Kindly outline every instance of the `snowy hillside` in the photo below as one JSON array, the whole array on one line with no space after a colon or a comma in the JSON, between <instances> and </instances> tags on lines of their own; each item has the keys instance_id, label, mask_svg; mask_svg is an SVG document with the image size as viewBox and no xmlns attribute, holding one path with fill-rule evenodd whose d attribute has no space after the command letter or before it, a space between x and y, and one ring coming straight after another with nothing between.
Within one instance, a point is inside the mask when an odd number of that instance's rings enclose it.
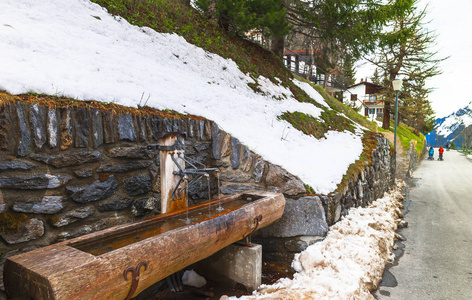
<instances>
[{"instance_id":1,"label":"snowy hillside","mask_svg":"<svg viewBox=\"0 0 472 300\"><path fill-rule=\"evenodd\" d=\"M472 124L472 101L466 106L458 110L457 112L453 113L446 117L437 119L435 123L437 127L430 133L426 137L429 145L434 146L444 146L447 142L452 141L457 145L455 146L460 146L462 141L459 136L462 130L466 127Z\"/></svg>"},{"instance_id":2,"label":"snowy hillside","mask_svg":"<svg viewBox=\"0 0 472 300\"><path fill-rule=\"evenodd\" d=\"M0 89L15 94L32 92L72 97L81 100L95 100L135 107L145 105L159 109L169 109L188 114L199 115L215 121L223 129L269 161L282 166L314 188L316 192L325 194L334 190L349 166L358 158L362 151L361 130L357 128L356 133L331 131L319 140L302 133L286 122L277 118L285 112L302 112L319 118L322 109L308 103L301 103L295 100L290 90L265 78L257 79L263 93L255 93L247 84L255 81L248 75L241 72L235 62L207 52L188 43L179 35L157 33L151 29L132 26L123 19L109 15L106 10L87 0L1 0L0 5ZM327 106L323 99L309 84L293 81L322 106Z\"/></svg>"}]
</instances>

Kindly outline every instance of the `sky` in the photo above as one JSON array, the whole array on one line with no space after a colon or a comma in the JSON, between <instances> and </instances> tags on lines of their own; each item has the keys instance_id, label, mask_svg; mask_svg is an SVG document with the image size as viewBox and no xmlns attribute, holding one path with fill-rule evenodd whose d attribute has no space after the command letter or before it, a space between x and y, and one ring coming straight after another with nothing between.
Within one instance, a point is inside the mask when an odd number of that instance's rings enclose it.
<instances>
[{"instance_id":1,"label":"sky","mask_svg":"<svg viewBox=\"0 0 472 300\"><path fill-rule=\"evenodd\" d=\"M433 92L429 96L433 109L436 113L436 117L444 117L468 105L472 100L472 94L468 89L471 84L471 78L470 73L472 69L472 61L471 57L472 49L472 19L469 12L472 11L472 0L456 0L452 1L438 0L420 0L419 7L422 8L428 6L425 21L430 22L426 25L428 29L435 31L436 35L437 49L438 53L437 58L449 58L440 64L440 68L444 73L433 78L427 83L428 87L433 88ZM373 74L372 68L365 64L360 63L357 75L357 79L369 77Z\"/></svg>"},{"instance_id":2,"label":"sky","mask_svg":"<svg viewBox=\"0 0 472 300\"><path fill-rule=\"evenodd\" d=\"M310 186L319 194L331 193L341 181L349 165L357 160L362 151L362 131L358 128L355 133L330 131L320 140L296 130L290 123L277 118L285 112L302 112L318 118L323 110L310 103L301 103L294 99L290 90L265 78L257 78L262 93L255 93L247 84L255 82L249 75L241 73L235 62L205 51L188 43L179 35L158 33L149 28L141 28L131 25L121 18L111 16L102 8L86 0L0 0L0 90L5 90L12 94L32 92L66 96L81 100L94 100L119 104L132 107L145 104L158 109L167 109L205 117L216 122L220 127L256 153L272 163L281 166ZM327 106L323 99L310 85L294 79L294 83L303 89L322 106Z\"/></svg>"}]
</instances>

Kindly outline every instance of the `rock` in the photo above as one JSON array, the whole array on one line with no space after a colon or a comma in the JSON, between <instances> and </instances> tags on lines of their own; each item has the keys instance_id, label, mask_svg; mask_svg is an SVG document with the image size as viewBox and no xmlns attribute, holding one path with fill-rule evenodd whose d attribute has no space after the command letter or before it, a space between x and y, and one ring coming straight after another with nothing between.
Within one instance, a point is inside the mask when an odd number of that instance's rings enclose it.
<instances>
[{"instance_id":1,"label":"rock","mask_svg":"<svg viewBox=\"0 0 472 300\"><path fill-rule=\"evenodd\" d=\"M95 223L81 226L76 229L69 231L65 231L61 232L58 236L57 242L58 242L85 235L90 233L108 228L114 226L122 224L129 222L129 218L122 216L114 216L116 217L111 217L103 219Z\"/></svg>"},{"instance_id":2,"label":"rock","mask_svg":"<svg viewBox=\"0 0 472 300\"><path fill-rule=\"evenodd\" d=\"M62 210L65 206L63 202L65 197L57 196L44 196L40 201L22 202L17 202L12 206L12 210L18 212L26 213L47 214L54 214Z\"/></svg>"},{"instance_id":3,"label":"rock","mask_svg":"<svg viewBox=\"0 0 472 300\"><path fill-rule=\"evenodd\" d=\"M155 158L157 154L156 155L157 151L149 150L147 150L143 147L116 147L108 149L108 156L111 157L116 158L137 159L151 159Z\"/></svg>"},{"instance_id":4,"label":"rock","mask_svg":"<svg viewBox=\"0 0 472 300\"><path fill-rule=\"evenodd\" d=\"M35 218L33 218L19 224L18 227L18 231L14 232L9 232L7 231L0 234L5 241L9 244L16 244L29 241L34 240L44 235L44 225L42 221Z\"/></svg>"},{"instance_id":5,"label":"rock","mask_svg":"<svg viewBox=\"0 0 472 300\"><path fill-rule=\"evenodd\" d=\"M187 135L189 138L193 138L195 135L195 129L194 120L193 120L189 118L188 120L187 118L187 124L188 122L187 129L188 129L187 131Z\"/></svg>"},{"instance_id":6,"label":"rock","mask_svg":"<svg viewBox=\"0 0 472 300\"><path fill-rule=\"evenodd\" d=\"M78 148L84 148L88 147L89 143L90 123L90 110L84 107L80 107L76 109L75 128L75 146Z\"/></svg>"},{"instance_id":7,"label":"rock","mask_svg":"<svg viewBox=\"0 0 472 300\"><path fill-rule=\"evenodd\" d=\"M305 250L308 246L309 245L305 242L301 240L287 240L284 245L286 250L293 253L299 253Z\"/></svg>"},{"instance_id":8,"label":"rock","mask_svg":"<svg viewBox=\"0 0 472 300\"><path fill-rule=\"evenodd\" d=\"M262 181L263 176L266 163L265 162L262 158L258 157L258 158L255 163L253 175L256 183L261 183Z\"/></svg>"},{"instance_id":9,"label":"rock","mask_svg":"<svg viewBox=\"0 0 472 300\"><path fill-rule=\"evenodd\" d=\"M120 139L121 140L135 141L137 138L137 136L133 120L133 116L131 114L127 113L125 114L120 114L118 118L118 128Z\"/></svg>"},{"instance_id":10,"label":"rock","mask_svg":"<svg viewBox=\"0 0 472 300\"><path fill-rule=\"evenodd\" d=\"M204 120L200 120L198 121L198 125L199 129L198 127L199 137L201 141L205 140L205 122ZM217 126L215 123L214 126ZM213 128L212 129L213 131Z\"/></svg>"},{"instance_id":11,"label":"rock","mask_svg":"<svg viewBox=\"0 0 472 300\"><path fill-rule=\"evenodd\" d=\"M172 131L175 132L180 132L179 120L177 119L173 119L172 122Z\"/></svg>"},{"instance_id":12,"label":"rock","mask_svg":"<svg viewBox=\"0 0 472 300\"><path fill-rule=\"evenodd\" d=\"M152 211L156 208L157 199L153 197L149 197L151 198L145 198L136 200L133 204L132 207L132 211L133 215L137 217L142 216Z\"/></svg>"},{"instance_id":13,"label":"rock","mask_svg":"<svg viewBox=\"0 0 472 300\"><path fill-rule=\"evenodd\" d=\"M251 170L253 162L253 157L250 150L245 146L242 146L243 150L242 148L241 164L240 167L242 171L247 172L248 172Z\"/></svg>"},{"instance_id":14,"label":"rock","mask_svg":"<svg viewBox=\"0 0 472 300\"><path fill-rule=\"evenodd\" d=\"M31 189L50 189L59 187L67 183L67 182L73 178L67 176L59 175L42 174L42 175L33 176L29 177L6 177L0 178L0 188L11 189L20 189L24 190Z\"/></svg>"},{"instance_id":15,"label":"rock","mask_svg":"<svg viewBox=\"0 0 472 300\"><path fill-rule=\"evenodd\" d=\"M61 141L60 148L61 150L65 150L69 148L72 144L73 137L72 134L73 134L72 127L72 120L71 111L69 107L65 107L67 108L61 108L60 111L61 111L60 128Z\"/></svg>"},{"instance_id":16,"label":"rock","mask_svg":"<svg viewBox=\"0 0 472 300\"><path fill-rule=\"evenodd\" d=\"M98 210L103 212L104 211L116 211L123 210L130 206L134 199L130 198L117 198L106 202L99 205Z\"/></svg>"},{"instance_id":17,"label":"rock","mask_svg":"<svg viewBox=\"0 0 472 300\"><path fill-rule=\"evenodd\" d=\"M91 111L92 133L92 140L93 148L97 148L102 145L104 141L103 124L103 120L102 115L100 110L96 109L92 109Z\"/></svg>"},{"instance_id":18,"label":"rock","mask_svg":"<svg viewBox=\"0 0 472 300\"><path fill-rule=\"evenodd\" d=\"M247 183L251 181L251 177L249 174L238 172L221 172L219 176L220 176L220 181L232 182L243 183Z\"/></svg>"},{"instance_id":19,"label":"rock","mask_svg":"<svg viewBox=\"0 0 472 300\"><path fill-rule=\"evenodd\" d=\"M198 152L201 152L205 151L209 149L211 144L207 142L203 142L197 141L193 144L193 148Z\"/></svg>"},{"instance_id":20,"label":"rock","mask_svg":"<svg viewBox=\"0 0 472 300\"><path fill-rule=\"evenodd\" d=\"M212 154L214 159L219 160L221 159L221 148L222 140L223 138L220 130L217 124L215 123L214 122L212 129L213 142L212 145ZM203 137L202 135L202 139L203 141Z\"/></svg>"},{"instance_id":21,"label":"rock","mask_svg":"<svg viewBox=\"0 0 472 300\"><path fill-rule=\"evenodd\" d=\"M137 120L139 132L139 140L142 142L146 142L147 140L146 122L146 121L145 117L141 116L137 116Z\"/></svg>"},{"instance_id":22,"label":"rock","mask_svg":"<svg viewBox=\"0 0 472 300\"><path fill-rule=\"evenodd\" d=\"M240 164L240 143L238 139L233 137L231 137L231 154L230 159L232 168L234 169L238 169Z\"/></svg>"},{"instance_id":23,"label":"rock","mask_svg":"<svg viewBox=\"0 0 472 300\"><path fill-rule=\"evenodd\" d=\"M102 173L120 173L127 172L135 170L142 169L149 167L152 163L153 162L149 161L147 162L141 162L119 163L113 163L102 165L97 171L97 172Z\"/></svg>"},{"instance_id":24,"label":"rock","mask_svg":"<svg viewBox=\"0 0 472 300\"><path fill-rule=\"evenodd\" d=\"M226 184L221 186L221 193L224 194L233 194L240 193L252 190L262 190L261 188L253 186L248 185L236 184Z\"/></svg>"},{"instance_id":25,"label":"rock","mask_svg":"<svg viewBox=\"0 0 472 300\"><path fill-rule=\"evenodd\" d=\"M103 120L103 124L104 142L108 144L116 142L117 138L116 137L116 133L115 128L117 128L117 126L115 120L115 113L112 111L104 111L102 112Z\"/></svg>"},{"instance_id":26,"label":"rock","mask_svg":"<svg viewBox=\"0 0 472 300\"><path fill-rule=\"evenodd\" d=\"M48 109L47 122L47 134L50 148L55 148L58 144L58 133L59 127L56 109L51 107Z\"/></svg>"},{"instance_id":27,"label":"rock","mask_svg":"<svg viewBox=\"0 0 472 300\"><path fill-rule=\"evenodd\" d=\"M101 156L100 152L96 151L92 152L88 151L81 151L81 152L66 154L54 155L36 154L31 156L32 159L54 166L56 168L60 168L79 165L82 165L86 163L95 162L100 160Z\"/></svg>"},{"instance_id":28,"label":"rock","mask_svg":"<svg viewBox=\"0 0 472 300\"><path fill-rule=\"evenodd\" d=\"M84 170L80 170L74 171L74 173L77 177L81 178L85 178L92 177L93 175L93 170L89 169L82 169Z\"/></svg>"},{"instance_id":29,"label":"rock","mask_svg":"<svg viewBox=\"0 0 472 300\"><path fill-rule=\"evenodd\" d=\"M6 206L3 202L1 203L0 204L0 213L4 213L6 208Z\"/></svg>"},{"instance_id":30,"label":"rock","mask_svg":"<svg viewBox=\"0 0 472 300\"><path fill-rule=\"evenodd\" d=\"M291 174L284 169L278 166L269 163L268 170L265 179L267 186L275 186L279 188L280 192L291 196L306 193L306 189L302 181L297 177ZM257 161L255 170L257 168Z\"/></svg>"},{"instance_id":31,"label":"rock","mask_svg":"<svg viewBox=\"0 0 472 300\"><path fill-rule=\"evenodd\" d=\"M87 206L89 207L84 207L69 211L60 215L51 217L51 225L55 226L56 227L62 227L78 221L86 218L92 215L95 211L95 209L91 206Z\"/></svg>"},{"instance_id":32,"label":"rock","mask_svg":"<svg viewBox=\"0 0 472 300\"><path fill-rule=\"evenodd\" d=\"M46 131L42 114L42 108L40 107L36 104L32 104L31 107L30 113L31 121L33 127L34 141L35 144L38 149L41 149L46 142Z\"/></svg>"},{"instance_id":33,"label":"rock","mask_svg":"<svg viewBox=\"0 0 472 300\"><path fill-rule=\"evenodd\" d=\"M18 103L17 106L17 114L19 123L20 131L20 137L18 149L18 156L23 157L29 154L31 143L31 135L27 125L27 122L24 115L24 111L23 107L27 105L23 103Z\"/></svg>"},{"instance_id":34,"label":"rock","mask_svg":"<svg viewBox=\"0 0 472 300\"><path fill-rule=\"evenodd\" d=\"M11 160L6 161L0 161L0 171L15 170L29 170L34 167L35 167L35 165L27 161L19 160Z\"/></svg>"},{"instance_id":35,"label":"rock","mask_svg":"<svg viewBox=\"0 0 472 300\"><path fill-rule=\"evenodd\" d=\"M261 229L262 235L266 237L292 237L304 235L317 236L325 236L328 230L328 225L326 221L324 209L323 208L319 197L307 196L296 200L288 198L286 200L285 210L281 218L272 225L268 227Z\"/></svg>"},{"instance_id":36,"label":"rock","mask_svg":"<svg viewBox=\"0 0 472 300\"><path fill-rule=\"evenodd\" d=\"M75 201L81 203L87 203L91 202L105 199L113 195L118 189L118 184L112 174L106 181L97 181L90 185L84 188L80 187L69 187L66 189L72 193L71 198Z\"/></svg>"},{"instance_id":37,"label":"rock","mask_svg":"<svg viewBox=\"0 0 472 300\"><path fill-rule=\"evenodd\" d=\"M163 131L162 127L161 120L158 116L154 115L150 115L148 120L148 124L152 137L154 141L159 141L160 135Z\"/></svg>"},{"instance_id":38,"label":"rock","mask_svg":"<svg viewBox=\"0 0 472 300\"><path fill-rule=\"evenodd\" d=\"M13 124L9 117L10 113L9 115L7 108L9 108L11 104L6 103L2 103L0 106L0 149L5 150L7 150L10 143L9 141L10 137L11 124Z\"/></svg>"},{"instance_id":39,"label":"rock","mask_svg":"<svg viewBox=\"0 0 472 300\"><path fill-rule=\"evenodd\" d=\"M125 188L129 195L134 196L145 194L151 191L152 186L151 185L151 178L147 175L142 174L136 176L130 177L123 180Z\"/></svg>"},{"instance_id":40,"label":"rock","mask_svg":"<svg viewBox=\"0 0 472 300\"><path fill-rule=\"evenodd\" d=\"M212 138L212 128L213 122L209 121L210 120L205 120L204 123L204 136L206 140L211 140Z\"/></svg>"},{"instance_id":41,"label":"rock","mask_svg":"<svg viewBox=\"0 0 472 300\"><path fill-rule=\"evenodd\" d=\"M171 121L167 118L163 118L165 119L162 119L162 125L161 123L162 129L165 132L172 132L172 125Z\"/></svg>"}]
</instances>

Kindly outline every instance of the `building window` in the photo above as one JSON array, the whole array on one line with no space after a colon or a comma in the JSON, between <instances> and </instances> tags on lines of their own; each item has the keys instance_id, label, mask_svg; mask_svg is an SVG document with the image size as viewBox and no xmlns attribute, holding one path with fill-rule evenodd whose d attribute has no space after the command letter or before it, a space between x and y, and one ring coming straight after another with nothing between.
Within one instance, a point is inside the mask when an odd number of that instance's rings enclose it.
<instances>
[{"instance_id":1,"label":"building window","mask_svg":"<svg viewBox=\"0 0 472 300\"><path fill-rule=\"evenodd\" d=\"M356 101L357 99L357 94L351 94L351 101Z\"/></svg>"}]
</instances>

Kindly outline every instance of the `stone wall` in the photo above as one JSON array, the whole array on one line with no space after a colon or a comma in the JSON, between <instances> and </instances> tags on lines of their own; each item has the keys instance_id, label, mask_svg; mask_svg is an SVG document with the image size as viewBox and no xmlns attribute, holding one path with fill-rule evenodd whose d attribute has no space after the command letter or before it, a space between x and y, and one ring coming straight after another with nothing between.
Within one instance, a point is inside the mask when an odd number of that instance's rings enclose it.
<instances>
[{"instance_id":1,"label":"stone wall","mask_svg":"<svg viewBox=\"0 0 472 300\"><path fill-rule=\"evenodd\" d=\"M392 185L394 164L390 157L390 146L386 139L377 134L377 147L373 152L373 161L348 182L341 192L328 195L308 196L303 182L279 166L268 162L222 130L214 122L202 118L158 111L125 109L121 112L106 107L102 109L66 104L56 107L20 101L17 97L8 96L9 101L0 102L0 269L7 257L116 225L140 220L160 213L160 186L158 154L143 148L149 144L156 144L163 132L187 132L185 156L191 160L221 169L219 176L212 176L210 182L211 198L218 196L218 183L223 195L258 189L284 193L287 201L286 210L282 219L256 236L265 245L264 252L297 252L325 235L329 226L338 221L351 207L364 206L381 196ZM189 187L190 205L209 199L207 181L200 181Z\"/></svg>"},{"instance_id":2,"label":"stone wall","mask_svg":"<svg viewBox=\"0 0 472 300\"><path fill-rule=\"evenodd\" d=\"M67 106L53 107L20 101L15 97L0 94L10 100L5 102L0 96L0 275L5 258L23 252L120 224L136 221L160 213L160 189L158 156L156 152L143 149L147 144L156 144L162 132L187 132L185 157L210 167L218 167L221 171L219 177L213 176L210 182L212 198L218 194L217 186L220 181L222 194L230 194L253 189L279 191L292 196L305 193L305 187L301 181L281 168L269 163L218 127L214 122L197 117L163 113L159 111L144 113L134 109L119 113L114 110ZM190 204L208 200L208 182L200 181L189 187Z\"/></svg>"},{"instance_id":3,"label":"stone wall","mask_svg":"<svg viewBox=\"0 0 472 300\"><path fill-rule=\"evenodd\" d=\"M265 247L265 254L276 260L287 258L291 260L294 253L298 253L311 244L322 239L328 231L328 227L340 220L341 216L347 215L350 208L357 207L364 207L381 196L394 185L395 163L394 158L391 154L389 141L380 134L376 134L377 146L372 152L372 162L363 167L354 178L349 180L341 191L327 195L295 197L286 197L286 206L283 216L271 226L260 230L255 240Z\"/></svg>"}]
</instances>

